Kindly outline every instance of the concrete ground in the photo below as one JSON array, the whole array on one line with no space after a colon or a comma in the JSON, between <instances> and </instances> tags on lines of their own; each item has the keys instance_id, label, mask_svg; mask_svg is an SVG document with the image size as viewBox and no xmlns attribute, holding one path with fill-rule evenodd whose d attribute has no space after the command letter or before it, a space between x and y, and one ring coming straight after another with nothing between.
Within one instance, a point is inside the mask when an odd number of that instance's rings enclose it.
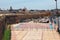
<instances>
[{"instance_id":1,"label":"concrete ground","mask_svg":"<svg viewBox=\"0 0 60 40\"><path fill-rule=\"evenodd\" d=\"M32 22L25 23L21 23L13 25L12 24L11 31L11 40L60 40L60 34L59 36L58 31L57 33L55 29L50 29L49 24L50 23L34 23L31 21Z\"/></svg>"}]
</instances>

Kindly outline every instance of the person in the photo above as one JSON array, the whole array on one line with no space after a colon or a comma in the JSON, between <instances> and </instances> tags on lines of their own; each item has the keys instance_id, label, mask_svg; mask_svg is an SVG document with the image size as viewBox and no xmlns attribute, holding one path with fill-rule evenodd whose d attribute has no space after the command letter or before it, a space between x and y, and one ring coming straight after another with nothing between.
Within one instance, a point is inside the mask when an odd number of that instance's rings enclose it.
<instances>
[{"instance_id":1,"label":"person","mask_svg":"<svg viewBox=\"0 0 60 40\"><path fill-rule=\"evenodd\" d=\"M60 17L58 17L58 26L57 30L59 33L60 35Z\"/></svg>"},{"instance_id":2,"label":"person","mask_svg":"<svg viewBox=\"0 0 60 40\"><path fill-rule=\"evenodd\" d=\"M54 19L54 24L56 24L56 19Z\"/></svg>"},{"instance_id":3,"label":"person","mask_svg":"<svg viewBox=\"0 0 60 40\"><path fill-rule=\"evenodd\" d=\"M50 21L50 29L53 29L52 23Z\"/></svg>"},{"instance_id":4,"label":"person","mask_svg":"<svg viewBox=\"0 0 60 40\"><path fill-rule=\"evenodd\" d=\"M49 17L51 24L53 22L52 17L52 16Z\"/></svg>"}]
</instances>

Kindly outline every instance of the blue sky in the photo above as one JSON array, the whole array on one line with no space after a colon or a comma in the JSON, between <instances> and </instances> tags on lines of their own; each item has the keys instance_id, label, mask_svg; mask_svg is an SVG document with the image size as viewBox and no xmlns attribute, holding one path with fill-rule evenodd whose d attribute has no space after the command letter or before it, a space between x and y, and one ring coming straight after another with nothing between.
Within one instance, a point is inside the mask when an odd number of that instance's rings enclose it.
<instances>
[{"instance_id":1,"label":"blue sky","mask_svg":"<svg viewBox=\"0 0 60 40\"><path fill-rule=\"evenodd\" d=\"M13 9L17 9L26 7L28 9L40 9L38 10L46 9L44 10L48 9L46 10L50 9L54 9L55 7L55 1L53 0L0 0L0 8L3 9L9 9L10 5L11 7L12 5ZM58 7L60 10L60 0L58 0Z\"/></svg>"}]
</instances>

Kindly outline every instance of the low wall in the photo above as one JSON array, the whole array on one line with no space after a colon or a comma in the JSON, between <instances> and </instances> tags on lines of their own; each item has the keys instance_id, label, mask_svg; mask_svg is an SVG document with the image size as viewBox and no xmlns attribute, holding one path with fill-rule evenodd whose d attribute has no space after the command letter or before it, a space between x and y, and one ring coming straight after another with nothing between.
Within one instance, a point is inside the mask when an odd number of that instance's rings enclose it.
<instances>
[{"instance_id":1,"label":"low wall","mask_svg":"<svg viewBox=\"0 0 60 40\"><path fill-rule=\"evenodd\" d=\"M4 19L6 18L1 18L0 16L0 40L2 40L4 33L5 28L6 24L5 26L5 20Z\"/></svg>"}]
</instances>

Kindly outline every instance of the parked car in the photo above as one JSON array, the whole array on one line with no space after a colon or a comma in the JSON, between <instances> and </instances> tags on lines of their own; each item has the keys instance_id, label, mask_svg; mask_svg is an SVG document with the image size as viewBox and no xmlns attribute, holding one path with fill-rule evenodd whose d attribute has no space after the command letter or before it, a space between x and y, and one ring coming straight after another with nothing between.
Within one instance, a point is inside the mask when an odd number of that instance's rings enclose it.
<instances>
[{"instance_id":1,"label":"parked car","mask_svg":"<svg viewBox=\"0 0 60 40\"><path fill-rule=\"evenodd\" d=\"M48 18L46 19L44 18L40 20L40 22L45 23L49 23L49 19Z\"/></svg>"}]
</instances>

